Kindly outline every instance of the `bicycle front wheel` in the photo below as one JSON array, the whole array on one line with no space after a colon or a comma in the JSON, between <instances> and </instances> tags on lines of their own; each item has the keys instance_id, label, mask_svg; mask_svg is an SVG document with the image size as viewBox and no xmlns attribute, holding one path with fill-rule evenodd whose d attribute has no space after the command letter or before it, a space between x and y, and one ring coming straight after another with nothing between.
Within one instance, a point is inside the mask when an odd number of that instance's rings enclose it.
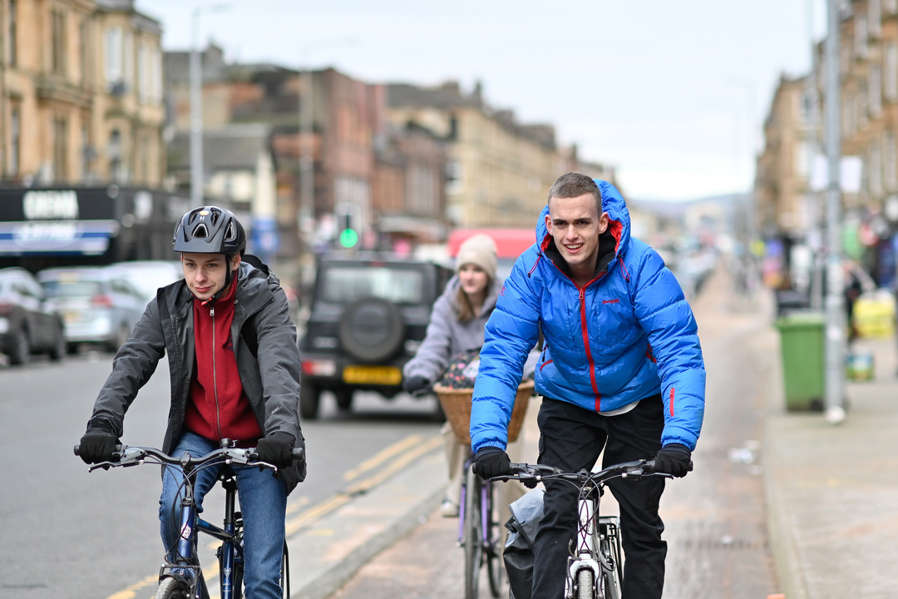
<instances>
[{"instance_id":1,"label":"bicycle front wheel","mask_svg":"<svg viewBox=\"0 0 898 599\"><path fill-rule=\"evenodd\" d=\"M466 474L464 529L465 567L465 599L476 599L478 595L479 572L481 564L483 546L482 541L481 496L481 486L482 482L478 475L474 473L473 468L469 467Z\"/></svg>"},{"instance_id":2,"label":"bicycle front wheel","mask_svg":"<svg viewBox=\"0 0 898 599\"><path fill-rule=\"evenodd\" d=\"M595 590L593 574L592 570L586 569L584 568L577 573L577 595L578 599L595 599Z\"/></svg>"},{"instance_id":3,"label":"bicycle front wheel","mask_svg":"<svg viewBox=\"0 0 898 599\"><path fill-rule=\"evenodd\" d=\"M154 599L190 599L190 591L187 585L183 580L179 580L171 577L167 577L162 579L157 589Z\"/></svg>"}]
</instances>

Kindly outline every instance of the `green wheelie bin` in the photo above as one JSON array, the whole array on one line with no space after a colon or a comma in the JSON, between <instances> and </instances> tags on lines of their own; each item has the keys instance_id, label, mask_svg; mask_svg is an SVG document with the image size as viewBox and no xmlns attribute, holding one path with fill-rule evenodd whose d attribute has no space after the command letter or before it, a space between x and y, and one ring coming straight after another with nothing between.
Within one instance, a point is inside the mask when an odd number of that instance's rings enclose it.
<instances>
[{"instance_id":1,"label":"green wheelie bin","mask_svg":"<svg viewBox=\"0 0 898 599\"><path fill-rule=\"evenodd\" d=\"M824 408L825 386L825 348L824 337L825 317L823 313L815 312L792 312L777 319L774 326L780 331L782 368L786 409L790 411L820 411Z\"/></svg>"}]
</instances>

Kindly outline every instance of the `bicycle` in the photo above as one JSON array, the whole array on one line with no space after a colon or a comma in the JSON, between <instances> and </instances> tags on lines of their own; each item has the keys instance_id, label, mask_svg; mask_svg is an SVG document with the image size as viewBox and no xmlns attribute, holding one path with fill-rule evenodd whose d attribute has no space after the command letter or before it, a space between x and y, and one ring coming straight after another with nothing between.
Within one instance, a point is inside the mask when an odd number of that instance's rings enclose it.
<instances>
[{"instance_id":1,"label":"bicycle","mask_svg":"<svg viewBox=\"0 0 898 599\"><path fill-rule=\"evenodd\" d=\"M500 540L501 539L499 518L495 500L496 489L492 482L484 480L473 471L473 454L465 463L465 475L461 487L458 538L458 545L465 548L465 599L474 599L478 598L480 571L486 564L491 595L495 598L499 597L502 574Z\"/></svg>"},{"instance_id":2,"label":"bicycle","mask_svg":"<svg viewBox=\"0 0 898 599\"><path fill-rule=\"evenodd\" d=\"M569 545L570 552L565 581L565 599L620 599L623 577L619 522L617 516L600 516L600 500L607 482L612 479L654 475L667 477L667 474L654 472L654 460L638 460L610 466L600 471L564 472L549 465L512 463L510 469L513 474L496 477L490 479L496 481L518 480L530 488L547 479L563 480L575 485L579 489L578 504L578 523L577 530Z\"/></svg>"},{"instance_id":3,"label":"bicycle","mask_svg":"<svg viewBox=\"0 0 898 599\"><path fill-rule=\"evenodd\" d=\"M173 563L166 558L159 574L159 581L154 599L208 599L209 594L197 553L199 531L222 541L216 552L219 563L219 586L221 599L243 599L243 520L240 512L236 510L237 487L235 473L229 468L222 468L218 478L225 492L225 510L222 528L199 517L193 491L198 472L206 468L224 465L250 466L277 470L276 466L257 460L253 449L235 448L229 440L223 439L220 448L200 457L194 457L186 453L179 457L170 456L155 448L121 446L116 453L117 461L108 461L92 465L88 471L113 467L129 467L150 463L167 467L180 466L184 473L184 496L181 501L180 534L177 544L177 560ZM285 599L290 598L288 551L285 541L280 580ZM293 460L301 460L304 453L302 449L293 449ZM76 445L74 449L75 455L80 455L80 448Z\"/></svg>"}]
</instances>

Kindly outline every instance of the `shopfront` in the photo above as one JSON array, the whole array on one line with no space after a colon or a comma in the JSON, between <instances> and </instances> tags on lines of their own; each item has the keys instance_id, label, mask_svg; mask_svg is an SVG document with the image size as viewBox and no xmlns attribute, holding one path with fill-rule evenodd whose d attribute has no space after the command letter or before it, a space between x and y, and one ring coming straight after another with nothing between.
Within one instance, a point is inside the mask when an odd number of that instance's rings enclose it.
<instances>
[{"instance_id":1,"label":"shopfront","mask_svg":"<svg viewBox=\"0 0 898 599\"><path fill-rule=\"evenodd\" d=\"M35 271L52 266L91 264L105 264L125 260L149 260L172 259L171 241L175 222L190 208L189 199L156 190L111 186L104 187L0 188L0 267L19 266Z\"/></svg>"}]
</instances>

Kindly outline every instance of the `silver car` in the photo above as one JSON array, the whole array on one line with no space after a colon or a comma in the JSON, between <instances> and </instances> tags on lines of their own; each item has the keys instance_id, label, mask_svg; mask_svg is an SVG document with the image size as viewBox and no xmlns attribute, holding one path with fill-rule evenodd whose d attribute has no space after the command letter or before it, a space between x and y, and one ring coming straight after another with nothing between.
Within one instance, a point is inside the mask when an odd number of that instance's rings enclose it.
<instances>
[{"instance_id":1,"label":"silver car","mask_svg":"<svg viewBox=\"0 0 898 599\"><path fill-rule=\"evenodd\" d=\"M140 261L116 262L109 266L120 272L122 276L130 282L141 292L147 302L155 298L158 288L166 286L183 278L183 270L179 260L146 260Z\"/></svg>"},{"instance_id":2,"label":"silver car","mask_svg":"<svg viewBox=\"0 0 898 599\"><path fill-rule=\"evenodd\" d=\"M80 344L100 344L110 351L115 351L128 339L147 304L145 297L116 269L108 267L61 267L40 271L36 276L49 297L55 299L64 320L69 352L74 352Z\"/></svg>"}]
</instances>

